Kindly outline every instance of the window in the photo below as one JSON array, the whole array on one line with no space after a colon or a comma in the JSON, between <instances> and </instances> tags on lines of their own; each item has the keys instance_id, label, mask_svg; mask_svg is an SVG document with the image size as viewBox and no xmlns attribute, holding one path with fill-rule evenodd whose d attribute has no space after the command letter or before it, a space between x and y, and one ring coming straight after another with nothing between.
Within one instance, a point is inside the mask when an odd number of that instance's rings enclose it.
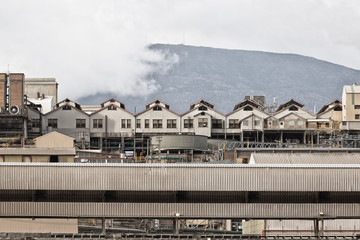
<instances>
[{"instance_id":1,"label":"window","mask_svg":"<svg viewBox=\"0 0 360 240\"><path fill-rule=\"evenodd\" d=\"M48 119L48 127L57 128L58 124L57 126L57 119Z\"/></svg>"},{"instance_id":2,"label":"window","mask_svg":"<svg viewBox=\"0 0 360 240\"><path fill-rule=\"evenodd\" d=\"M355 114L355 119L360 119L360 114Z\"/></svg>"},{"instance_id":3,"label":"window","mask_svg":"<svg viewBox=\"0 0 360 240\"><path fill-rule=\"evenodd\" d=\"M76 128L85 128L86 126L86 119L76 119Z\"/></svg>"},{"instance_id":4,"label":"window","mask_svg":"<svg viewBox=\"0 0 360 240\"><path fill-rule=\"evenodd\" d=\"M161 107L157 105L158 106L156 106L152 109L155 111L162 111L162 108Z\"/></svg>"},{"instance_id":5,"label":"window","mask_svg":"<svg viewBox=\"0 0 360 240\"><path fill-rule=\"evenodd\" d=\"M201 106L197 109L200 111L207 111L207 108L205 106Z\"/></svg>"},{"instance_id":6,"label":"window","mask_svg":"<svg viewBox=\"0 0 360 240\"><path fill-rule=\"evenodd\" d=\"M241 123L243 123L243 126L248 126L248 120L245 120Z\"/></svg>"},{"instance_id":7,"label":"window","mask_svg":"<svg viewBox=\"0 0 360 240\"><path fill-rule=\"evenodd\" d=\"M292 120L291 120L287 123L291 126L292 126L296 123Z\"/></svg>"},{"instance_id":8,"label":"window","mask_svg":"<svg viewBox=\"0 0 360 240\"><path fill-rule=\"evenodd\" d=\"M40 119L32 119L30 122L30 127L33 128L40 128Z\"/></svg>"},{"instance_id":9,"label":"window","mask_svg":"<svg viewBox=\"0 0 360 240\"><path fill-rule=\"evenodd\" d=\"M260 120L255 120L254 123L255 126L260 126Z\"/></svg>"},{"instance_id":10,"label":"window","mask_svg":"<svg viewBox=\"0 0 360 240\"><path fill-rule=\"evenodd\" d=\"M342 123L343 126L346 126L347 124L346 120L345 122L344 120Z\"/></svg>"},{"instance_id":11,"label":"window","mask_svg":"<svg viewBox=\"0 0 360 240\"><path fill-rule=\"evenodd\" d=\"M298 125L301 126L305 123L304 122L303 120L298 120Z\"/></svg>"},{"instance_id":12,"label":"window","mask_svg":"<svg viewBox=\"0 0 360 240\"><path fill-rule=\"evenodd\" d=\"M93 119L93 128L102 128L103 126L103 119Z\"/></svg>"},{"instance_id":13,"label":"window","mask_svg":"<svg viewBox=\"0 0 360 240\"><path fill-rule=\"evenodd\" d=\"M176 128L176 119L168 119L167 122L167 128Z\"/></svg>"},{"instance_id":14,"label":"window","mask_svg":"<svg viewBox=\"0 0 360 240\"><path fill-rule=\"evenodd\" d=\"M110 105L108 108L108 110L117 110L115 105Z\"/></svg>"},{"instance_id":15,"label":"window","mask_svg":"<svg viewBox=\"0 0 360 240\"><path fill-rule=\"evenodd\" d=\"M253 111L253 108L249 106L246 106L244 109L244 111Z\"/></svg>"},{"instance_id":16,"label":"window","mask_svg":"<svg viewBox=\"0 0 360 240\"><path fill-rule=\"evenodd\" d=\"M223 128L222 127L222 120L220 119L212 119L212 128L219 129Z\"/></svg>"},{"instance_id":17,"label":"window","mask_svg":"<svg viewBox=\"0 0 360 240\"><path fill-rule=\"evenodd\" d=\"M298 111L298 108L294 106L292 106L288 109L291 111Z\"/></svg>"},{"instance_id":18,"label":"window","mask_svg":"<svg viewBox=\"0 0 360 240\"><path fill-rule=\"evenodd\" d=\"M184 128L193 128L193 119L184 119Z\"/></svg>"},{"instance_id":19,"label":"window","mask_svg":"<svg viewBox=\"0 0 360 240\"><path fill-rule=\"evenodd\" d=\"M137 128L141 128L141 119L136 119L136 126Z\"/></svg>"},{"instance_id":20,"label":"window","mask_svg":"<svg viewBox=\"0 0 360 240\"><path fill-rule=\"evenodd\" d=\"M360 109L360 105L354 105L354 109Z\"/></svg>"},{"instance_id":21,"label":"window","mask_svg":"<svg viewBox=\"0 0 360 240\"><path fill-rule=\"evenodd\" d=\"M122 118L121 123L122 128L131 128L131 119L123 119Z\"/></svg>"},{"instance_id":22,"label":"window","mask_svg":"<svg viewBox=\"0 0 360 240\"><path fill-rule=\"evenodd\" d=\"M236 129L240 128L240 121L237 119L230 119L229 122L229 128L233 129L237 128Z\"/></svg>"},{"instance_id":23,"label":"window","mask_svg":"<svg viewBox=\"0 0 360 240\"><path fill-rule=\"evenodd\" d=\"M208 127L208 119L206 118L199 118L198 121L198 127Z\"/></svg>"},{"instance_id":24,"label":"window","mask_svg":"<svg viewBox=\"0 0 360 240\"><path fill-rule=\"evenodd\" d=\"M277 126L278 125L278 121L276 120L272 120L272 124L273 126Z\"/></svg>"},{"instance_id":25,"label":"window","mask_svg":"<svg viewBox=\"0 0 360 240\"><path fill-rule=\"evenodd\" d=\"M153 128L162 128L162 119L154 119L153 122Z\"/></svg>"},{"instance_id":26,"label":"window","mask_svg":"<svg viewBox=\"0 0 360 240\"><path fill-rule=\"evenodd\" d=\"M65 107L64 105L62 109L65 110L71 110L71 107L69 105L65 105Z\"/></svg>"},{"instance_id":27,"label":"window","mask_svg":"<svg viewBox=\"0 0 360 240\"><path fill-rule=\"evenodd\" d=\"M145 119L145 128L149 128L149 124L150 120L149 119Z\"/></svg>"}]
</instances>

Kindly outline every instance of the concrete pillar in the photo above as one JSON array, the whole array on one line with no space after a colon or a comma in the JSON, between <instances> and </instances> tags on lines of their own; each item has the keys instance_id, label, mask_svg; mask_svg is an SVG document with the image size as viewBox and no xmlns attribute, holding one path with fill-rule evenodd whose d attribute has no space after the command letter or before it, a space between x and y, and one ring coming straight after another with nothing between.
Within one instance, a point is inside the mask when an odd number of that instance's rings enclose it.
<instances>
[{"instance_id":1,"label":"concrete pillar","mask_svg":"<svg viewBox=\"0 0 360 240\"><path fill-rule=\"evenodd\" d=\"M175 235L179 234L180 230L179 219L177 218L176 217L173 221L173 234L177 234Z\"/></svg>"},{"instance_id":2,"label":"concrete pillar","mask_svg":"<svg viewBox=\"0 0 360 240\"><path fill-rule=\"evenodd\" d=\"M102 230L101 234L106 234L106 219L104 218L102 218Z\"/></svg>"},{"instance_id":3,"label":"concrete pillar","mask_svg":"<svg viewBox=\"0 0 360 240\"><path fill-rule=\"evenodd\" d=\"M232 223L231 219L227 219L225 223L225 230L227 231L231 231L232 229Z\"/></svg>"},{"instance_id":4,"label":"concrete pillar","mask_svg":"<svg viewBox=\"0 0 360 240\"><path fill-rule=\"evenodd\" d=\"M240 135L240 141L244 142L243 141L243 132L241 132Z\"/></svg>"},{"instance_id":5,"label":"concrete pillar","mask_svg":"<svg viewBox=\"0 0 360 240\"><path fill-rule=\"evenodd\" d=\"M317 142L315 143L320 144L320 135L319 137L320 134L318 130L317 135Z\"/></svg>"},{"instance_id":6,"label":"concrete pillar","mask_svg":"<svg viewBox=\"0 0 360 240\"><path fill-rule=\"evenodd\" d=\"M264 142L265 141L264 138L264 132L262 132L261 141Z\"/></svg>"}]
</instances>

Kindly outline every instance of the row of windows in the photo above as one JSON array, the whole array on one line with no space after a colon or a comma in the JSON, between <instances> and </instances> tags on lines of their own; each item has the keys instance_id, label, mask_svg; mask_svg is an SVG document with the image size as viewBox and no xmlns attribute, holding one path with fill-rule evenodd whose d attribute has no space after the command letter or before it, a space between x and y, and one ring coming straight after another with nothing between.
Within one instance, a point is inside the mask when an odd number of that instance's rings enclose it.
<instances>
[{"instance_id":1,"label":"row of windows","mask_svg":"<svg viewBox=\"0 0 360 240\"><path fill-rule=\"evenodd\" d=\"M220 119L212 119L212 128L217 129L223 129L223 121ZM152 119L152 128L163 128L163 119ZM198 128L204 128L208 127L208 118L198 118ZM236 119L229 119L229 128L240 128L240 121ZM76 119L76 128L86 128L86 119ZM103 119L93 119L93 128L103 128ZM121 119L121 128L131 128L131 119ZM167 128L177 128L177 119L167 119ZM184 128L192 128L194 127L193 123L193 119L184 119ZM48 127L57 128L58 124L57 119L48 119ZM144 128L150 128L150 119L144 119ZM141 119L136 119L136 127L141 129ZM243 126L249 126L249 121L247 120L242 121ZM260 120L255 120L254 123L255 127L260 125ZM34 126L40 126L40 122L34 122Z\"/></svg>"}]
</instances>

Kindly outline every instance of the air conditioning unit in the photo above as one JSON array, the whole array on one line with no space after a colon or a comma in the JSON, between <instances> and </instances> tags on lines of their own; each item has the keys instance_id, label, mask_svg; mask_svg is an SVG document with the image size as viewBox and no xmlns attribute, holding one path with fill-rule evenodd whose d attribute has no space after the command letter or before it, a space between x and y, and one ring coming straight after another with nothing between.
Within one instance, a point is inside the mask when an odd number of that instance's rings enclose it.
<instances>
[{"instance_id":1,"label":"air conditioning unit","mask_svg":"<svg viewBox=\"0 0 360 240\"><path fill-rule=\"evenodd\" d=\"M10 107L9 112L11 115L18 115L20 111L19 107L15 105L14 105Z\"/></svg>"}]
</instances>

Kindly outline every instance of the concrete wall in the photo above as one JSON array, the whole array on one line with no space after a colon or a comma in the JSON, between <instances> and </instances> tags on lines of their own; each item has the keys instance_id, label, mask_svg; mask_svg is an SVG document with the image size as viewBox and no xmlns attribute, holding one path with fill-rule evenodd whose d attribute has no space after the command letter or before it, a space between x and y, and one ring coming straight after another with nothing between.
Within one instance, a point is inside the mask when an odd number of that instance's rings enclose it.
<instances>
[{"instance_id":1,"label":"concrete wall","mask_svg":"<svg viewBox=\"0 0 360 240\"><path fill-rule=\"evenodd\" d=\"M264 229L265 229L266 223L265 225L265 220L243 220L242 223L242 230L243 234L254 234L261 235Z\"/></svg>"},{"instance_id":2,"label":"concrete wall","mask_svg":"<svg viewBox=\"0 0 360 240\"><path fill-rule=\"evenodd\" d=\"M91 115L90 116L90 132L93 133L105 133L106 131L106 117L107 119L107 132L110 133L132 133L133 130L135 126L135 120L134 115L123 109L119 107L115 107L114 110L109 110L107 106L101 110ZM129 128L122 128L121 122L123 118L124 120L130 119L131 123L131 127ZM102 119L102 128L95 128L93 127L93 123L94 119Z\"/></svg>"},{"instance_id":3,"label":"concrete wall","mask_svg":"<svg viewBox=\"0 0 360 240\"><path fill-rule=\"evenodd\" d=\"M54 132L49 133L35 139L35 147L38 148L73 148L74 146L74 139L65 135L61 134L57 132L53 131Z\"/></svg>"},{"instance_id":4,"label":"concrete wall","mask_svg":"<svg viewBox=\"0 0 360 240\"><path fill-rule=\"evenodd\" d=\"M45 96L53 96L51 105L53 106L57 103L58 99L58 95L57 91L58 89L57 85L56 80L55 78L25 78L25 93L29 98L33 98L37 99L38 97L38 93L42 96L43 93Z\"/></svg>"},{"instance_id":5,"label":"concrete wall","mask_svg":"<svg viewBox=\"0 0 360 240\"><path fill-rule=\"evenodd\" d=\"M225 119L225 116L215 111L209 107L207 107L207 110L201 110L198 108L204 105L197 105L199 106L195 108L182 116L181 121L181 128L182 128L181 132L184 133L193 133L197 135L202 135L210 137L212 133L224 133L224 129L213 129L212 126L212 119L219 119L223 121L224 123ZM184 128L184 120L187 119L193 119L193 128ZM207 119L208 122L207 127L199 127L199 119L201 119L202 118Z\"/></svg>"},{"instance_id":6,"label":"concrete wall","mask_svg":"<svg viewBox=\"0 0 360 240\"><path fill-rule=\"evenodd\" d=\"M136 116L136 119L140 119L141 123L141 128L136 128L136 132L139 133L179 133L180 131L180 116L169 110L163 107L162 106L161 111L153 110L153 108L149 108L148 110L143 112ZM161 119L162 121L162 128L153 128L153 120L155 120L156 119ZM176 128L167 128L167 120L169 119L176 120ZM145 119L149 119L149 128L145 128Z\"/></svg>"},{"instance_id":7,"label":"concrete wall","mask_svg":"<svg viewBox=\"0 0 360 240\"><path fill-rule=\"evenodd\" d=\"M20 218L0 218L0 232L7 233L53 233L51 234L60 233L74 233L72 234L78 233L78 219L42 219Z\"/></svg>"},{"instance_id":8,"label":"concrete wall","mask_svg":"<svg viewBox=\"0 0 360 240\"><path fill-rule=\"evenodd\" d=\"M90 141L89 122L89 115L75 108L71 108L71 110L65 110L61 107L45 115L42 123L44 128L44 132L47 133L52 131L56 131L60 133L64 134L75 139L77 142L81 142L83 137L86 143ZM76 119L85 119L86 125L85 123L85 128L76 128ZM57 119L57 128L48 128L48 119Z\"/></svg>"}]
</instances>

